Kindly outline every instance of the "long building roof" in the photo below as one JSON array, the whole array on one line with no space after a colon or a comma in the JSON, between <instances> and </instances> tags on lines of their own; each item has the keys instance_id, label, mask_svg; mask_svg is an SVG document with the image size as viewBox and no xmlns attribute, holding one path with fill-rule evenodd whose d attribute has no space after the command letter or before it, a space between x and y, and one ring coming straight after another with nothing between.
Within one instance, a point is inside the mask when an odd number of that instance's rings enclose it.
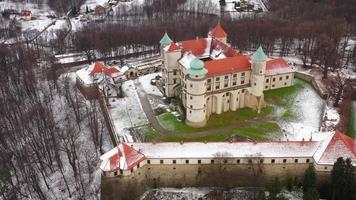
<instances>
[{"instance_id":1,"label":"long building roof","mask_svg":"<svg viewBox=\"0 0 356 200\"><path fill-rule=\"evenodd\" d=\"M112 171L119 168L124 170L131 169L142 160L147 159L203 159L226 158L313 158L317 164L323 164L332 165L338 157L351 158L353 165L356 165L356 153L355 140L337 131L334 133L316 133L320 135L312 141L308 141L252 142L211 142L207 143L199 142L192 142L180 143L174 142L164 143L127 143L121 144L100 157L102 161L101 169L104 171Z\"/></svg>"}]
</instances>

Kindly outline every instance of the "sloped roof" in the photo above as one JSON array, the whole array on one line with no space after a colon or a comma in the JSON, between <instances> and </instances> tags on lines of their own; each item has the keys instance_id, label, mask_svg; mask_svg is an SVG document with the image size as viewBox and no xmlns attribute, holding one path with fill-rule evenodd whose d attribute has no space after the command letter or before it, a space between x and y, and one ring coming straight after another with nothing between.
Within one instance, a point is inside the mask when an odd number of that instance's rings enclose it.
<instances>
[{"instance_id":1,"label":"sloped roof","mask_svg":"<svg viewBox=\"0 0 356 200\"><path fill-rule=\"evenodd\" d=\"M329 141L325 149L322 153L320 159L316 161L320 164L332 164L340 157L346 158L350 158L354 164L355 162L356 164L356 141L350 137L338 131L336 131Z\"/></svg>"},{"instance_id":2,"label":"sloped roof","mask_svg":"<svg viewBox=\"0 0 356 200\"><path fill-rule=\"evenodd\" d=\"M260 62L268 60L267 59L267 57L263 50L261 46L259 46L259 47L256 51L252 56L251 59L254 61Z\"/></svg>"},{"instance_id":3,"label":"sloped roof","mask_svg":"<svg viewBox=\"0 0 356 200\"><path fill-rule=\"evenodd\" d=\"M94 76L98 73L101 73L106 71L107 69L105 65L103 63L99 62L95 62L94 66L91 72L90 71L90 75Z\"/></svg>"},{"instance_id":4,"label":"sloped roof","mask_svg":"<svg viewBox=\"0 0 356 200\"><path fill-rule=\"evenodd\" d=\"M200 57L202 57L209 56L210 52L210 48L211 40L206 38L201 38L203 39L198 39L182 41L181 44L183 52L190 52L194 55Z\"/></svg>"},{"instance_id":5,"label":"sloped roof","mask_svg":"<svg viewBox=\"0 0 356 200\"><path fill-rule=\"evenodd\" d=\"M294 70L290 68L287 62L282 58L278 58L276 59L268 60L266 63L266 75L274 75L278 74L289 73L294 72Z\"/></svg>"},{"instance_id":6,"label":"sloped roof","mask_svg":"<svg viewBox=\"0 0 356 200\"><path fill-rule=\"evenodd\" d=\"M246 71L251 69L251 64L248 56L240 55L242 56L236 56L228 58L217 60L206 61L205 63L205 67L208 71L208 76L213 76L236 72L241 71Z\"/></svg>"},{"instance_id":7,"label":"sloped roof","mask_svg":"<svg viewBox=\"0 0 356 200\"><path fill-rule=\"evenodd\" d=\"M166 31L165 33L161 40L160 39L160 44L166 46L172 43L172 41L168 35Z\"/></svg>"},{"instance_id":8,"label":"sloped roof","mask_svg":"<svg viewBox=\"0 0 356 200\"><path fill-rule=\"evenodd\" d=\"M140 162L145 159L145 158L144 154L143 154L131 147L125 143L122 144L123 153L125 156L126 165L126 169L131 169L135 166Z\"/></svg>"},{"instance_id":9,"label":"sloped roof","mask_svg":"<svg viewBox=\"0 0 356 200\"><path fill-rule=\"evenodd\" d=\"M227 34L222 27L219 21L216 26L211 30L209 34L213 37L218 38L220 38L227 37Z\"/></svg>"},{"instance_id":10,"label":"sloped roof","mask_svg":"<svg viewBox=\"0 0 356 200\"><path fill-rule=\"evenodd\" d=\"M169 47L167 51L170 52L180 49L178 45L176 43L172 42Z\"/></svg>"}]
</instances>

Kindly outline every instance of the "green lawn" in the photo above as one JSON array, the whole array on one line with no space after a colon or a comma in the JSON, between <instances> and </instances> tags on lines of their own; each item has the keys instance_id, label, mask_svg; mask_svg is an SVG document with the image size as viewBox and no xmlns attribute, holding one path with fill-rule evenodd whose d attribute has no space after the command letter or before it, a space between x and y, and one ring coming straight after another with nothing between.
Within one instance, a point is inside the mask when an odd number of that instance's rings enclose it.
<instances>
[{"instance_id":1,"label":"green lawn","mask_svg":"<svg viewBox=\"0 0 356 200\"><path fill-rule=\"evenodd\" d=\"M274 137L275 136L279 136L281 133L280 127L276 123L270 122L258 122L252 125L243 126L240 128L235 128L224 132L203 137L192 138L188 138L172 136L165 136L160 134L151 127L147 127L146 132L146 136L145 141L148 142L158 141L167 142L178 142L182 141L186 142L190 141L191 142L213 142L224 141L228 140L234 136L242 136L247 137L254 140L264 141L270 139L270 136Z\"/></svg>"},{"instance_id":2,"label":"green lawn","mask_svg":"<svg viewBox=\"0 0 356 200\"><path fill-rule=\"evenodd\" d=\"M226 126L239 123L247 120L256 118L257 114L253 109L249 108L243 108L233 112L231 111L220 114L221 115L214 114L211 116L205 127L199 128L195 128L187 126L184 122L178 121L176 117L171 113L167 112L162 114L157 117L162 127L166 128L168 130L179 132L184 134L189 133L203 131ZM264 116L268 114L272 111L272 107L267 107L262 109L261 116Z\"/></svg>"},{"instance_id":3,"label":"green lawn","mask_svg":"<svg viewBox=\"0 0 356 200\"><path fill-rule=\"evenodd\" d=\"M278 110L283 113L278 113L278 117L284 120L290 120L294 119L296 115L295 114L293 109L294 103L294 99L303 88L308 87L309 83L303 80L299 79L295 79L294 81L294 85L290 87L266 91L264 92L265 98L265 102L272 107L273 111L271 112L271 116L273 116L277 114L276 110Z\"/></svg>"},{"instance_id":4,"label":"green lawn","mask_svg":"<svg viewBox=\"0 0 356 200\"><path fill-rule=\"evenodd\" d=\"M204 137L192 138L169 136L162 135L151 128L147 128L145 140L148 141L164 141L168 142L191 141L207 142L212 141L223 141L235 136L244 136L256 140L262 140L275 139L280 137L282 133L281 129L276 122L267 121L270 119L276 119L291 120L295 119L296 115L293 110L294 99L303 88L307 87L309 83L299 79L295 79L295 85L290 87L272 90L265 92L265 99L267 106L263 108L261 113L257 114L252 108L243 108L236 111L223 113L219 115L213 114L210 118L205 127L201 128L193 128L188 126L183 122L179 121L172 113L167 112L157 116L161 126L169 130L185 134L191 134L193 133L227 126L241 123L247 120L256 119L257 115L261 120L251 125L241 125L241 127L232 129L216 134Z\"/></svg>"}]
</instances>

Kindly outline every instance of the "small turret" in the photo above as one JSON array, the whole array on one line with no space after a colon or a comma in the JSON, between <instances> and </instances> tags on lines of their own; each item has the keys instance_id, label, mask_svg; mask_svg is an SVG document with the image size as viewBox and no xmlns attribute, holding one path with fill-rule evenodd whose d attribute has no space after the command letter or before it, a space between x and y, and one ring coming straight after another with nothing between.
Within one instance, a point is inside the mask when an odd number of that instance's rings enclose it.
<instances>
[{"instance_id":1,"label":"small turret","mask_svg":"<svg viewBox=\"0 0 356 200\"><path fill-rule=\"evenodd\" d=\"M163 37L162 37L160 41L161 47L165 47L171 44L172 42L172 41L168 35L166 31Z\"/></svg>"},{"instance_id":2,"label":"small turret","mask_svg":"<svg viewBox=\"0 0 356 200\"><path fill-rule=\"evenodd\" d=\"M260 46L252 56L251 59L252 68L251 77L251 93L257 100L256 105L257 103L256 108L259 113L260 111L264 101L264 97L263 93L264 87L265 74L267 57L263 50L261 46Z\"/></svg>"}]
</instances>

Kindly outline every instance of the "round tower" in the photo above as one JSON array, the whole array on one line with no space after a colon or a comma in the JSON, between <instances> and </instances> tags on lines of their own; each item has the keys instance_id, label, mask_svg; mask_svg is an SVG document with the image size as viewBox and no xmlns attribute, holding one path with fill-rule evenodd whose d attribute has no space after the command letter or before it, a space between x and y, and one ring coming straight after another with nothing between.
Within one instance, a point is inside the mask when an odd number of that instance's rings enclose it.
<instances>
[{"instance_id":1,"label":"round tower","mask_svg":"<svg viewBox=\"0 0 356 200\"><path fill-rule=\"evenodd\" d=\"M206 101L205 97L206 89L206 75L208 71L204 67L204 63L200 59L196 58L190 62L190 68L185 70L186 78L186 124L193 127L202 127L206 125Z\"/></svg>"},{"instance_id":2,"label":"round tower","mask_svg":"<svg viewBox=\"0 0 356 200\"><path fill-rule=\"evenodd\" d=\"M265 74L267 57L263 50L261 46L260 46L254 54L252 55L251 60L251 66L252 64L251 71L251 93L252 97L251 102L255 102L252 106L256 107L258 113L260 112L261 108L264 103L264 97L263 93L264 87Z\"/></svg>"}]
</instances>

